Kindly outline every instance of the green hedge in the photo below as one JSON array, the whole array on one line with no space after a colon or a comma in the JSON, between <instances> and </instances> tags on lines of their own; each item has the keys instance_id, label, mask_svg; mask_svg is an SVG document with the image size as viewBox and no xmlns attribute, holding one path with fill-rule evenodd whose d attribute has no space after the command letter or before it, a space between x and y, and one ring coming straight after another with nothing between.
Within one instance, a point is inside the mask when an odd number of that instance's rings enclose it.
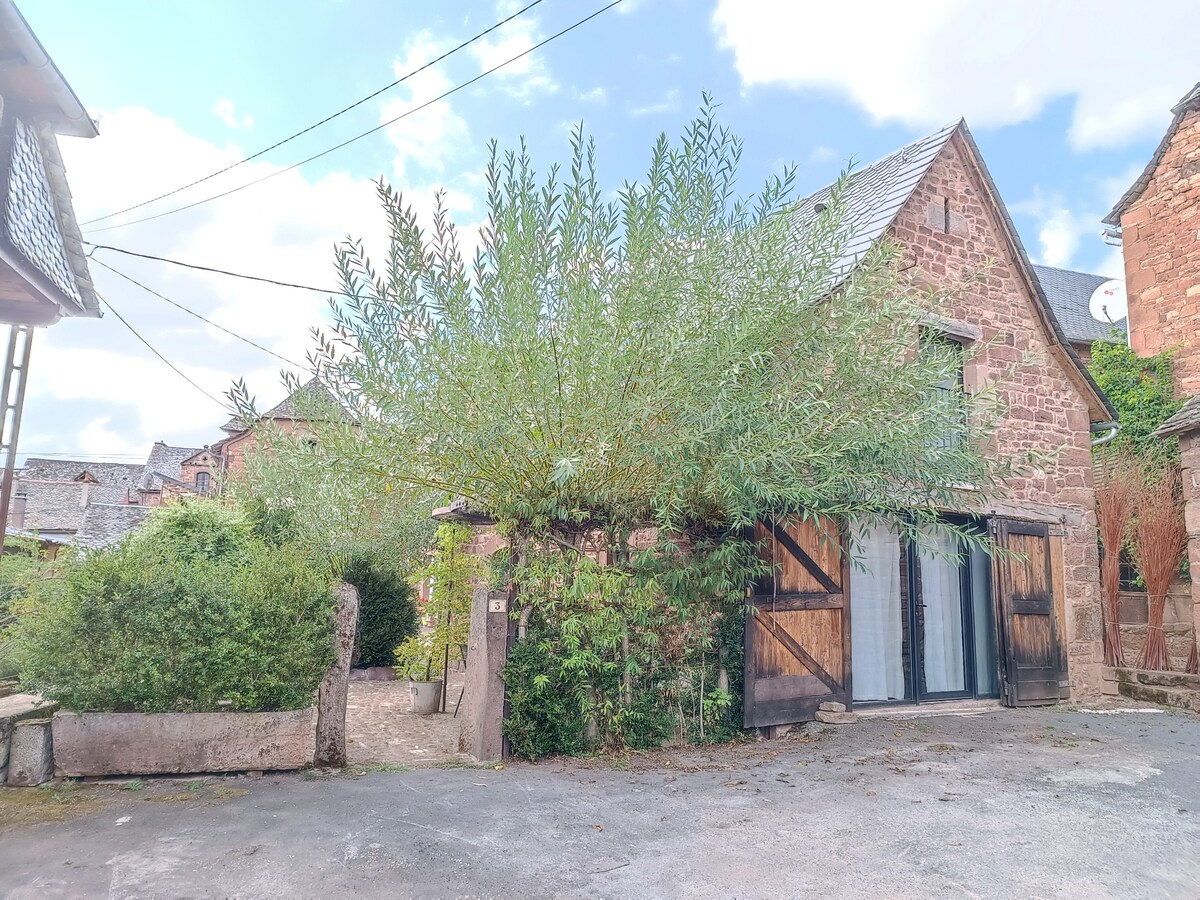
<instances>
[{"instance_id":1,"label":"green hedge","mask_svg":"<svg viewBox=\"0 0 1200 900\"><path fill-rule=\"evenodd\" d=\"M226 707L242 711L276 711L311 706L321 678L333 660L332 615L334 602L328 573L312 566L295 548L269 546L254 536L241 518L212 501L196 501L156 512L147 525L113 549L95 551L68 559L54 578L42 579L23 597L12 633L24 686L77 711L211 711Z\"/></svg>"},{"instance_id":2,"label":"green hedge","mask_svg":"<svg viewBox=\"0 0 1200 900\"><path fill-rule=\"evenodd\" d=\"M395 665L394 648L419 631L419 618L411 587L405 578L384 561L360 555L352 559L343 572L342 579L359 590L360 606L354 665L363 667L390 666Z\"/></svg>"}]
</instances>

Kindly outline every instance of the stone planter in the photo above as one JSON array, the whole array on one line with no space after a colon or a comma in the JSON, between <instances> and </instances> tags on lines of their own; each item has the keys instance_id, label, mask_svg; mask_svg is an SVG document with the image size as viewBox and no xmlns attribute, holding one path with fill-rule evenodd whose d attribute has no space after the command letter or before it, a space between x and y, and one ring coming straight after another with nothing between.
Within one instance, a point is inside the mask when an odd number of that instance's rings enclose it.
<instances>
[{"instance_id":1,"label":"stone planter","mask_svg":"<svg viewBox=\"0 0 1200 900\"><path fill-rule=\"evenodd\" d=\"M420 681L412 680L409 684L411 707L412 711L419 715L429 715L439 712L440 708L442 681Z\"/></svg>"},{"instance_id":2,"label":"stone planter","mask_svg":"<svg viewBox=\"0 0 1200 900\"><path fill-rule=\"evenodd\" d=\"M263 713L57 713L53 719L53 739L56 774L63 776L135 775L300 769L311 762L314 748L315 710L311 708L295 711Z\"/></svg>"}]
</instances>

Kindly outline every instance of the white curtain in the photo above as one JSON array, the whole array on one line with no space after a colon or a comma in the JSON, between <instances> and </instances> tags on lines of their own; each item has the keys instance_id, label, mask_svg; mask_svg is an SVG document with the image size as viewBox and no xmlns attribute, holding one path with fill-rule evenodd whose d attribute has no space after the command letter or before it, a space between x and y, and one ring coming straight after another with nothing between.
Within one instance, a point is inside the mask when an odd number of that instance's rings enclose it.
<instances>
[{"instance_id":1,"label":"white curtain","mask_svg":"<svg viewBox=\"0 0 1200 900\"><path fill-rule=\"evenodd\" d=\"M888 527L857 522L853 525L855 562L851 567L850 581L851 597L851 640L853 675L853 700L860 701L903 699L905 694L902 648L903 636L899 562L901 549L898 532Z\"/></svg>"},{"instance_id":2,"label":"white curtain","mask_svg":"<svg viewBox=\"0 0 1200 900\"><path fill-rule=\"evenodd\" d=\"M929 692L964 691L965 685L960 568L957 562L958 544L955 537L942 531L930 529L923 532L919 556L923 610L924 666L925 690Z\"/></svg>"}]
</instances>

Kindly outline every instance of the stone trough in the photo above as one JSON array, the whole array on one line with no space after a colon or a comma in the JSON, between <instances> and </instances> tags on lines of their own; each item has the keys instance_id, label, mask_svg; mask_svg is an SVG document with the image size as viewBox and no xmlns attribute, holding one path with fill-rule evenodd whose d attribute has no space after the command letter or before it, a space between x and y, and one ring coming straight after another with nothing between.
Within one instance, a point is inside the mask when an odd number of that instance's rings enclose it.
<instances>
[{"instance_id":1,"label":"stone trough","mask_svg":"<svg viewBox=\"0 0 1200 900\"><path fill-rule=\"evenodd\" d=\"M56 775L64 776L140 775L301 769L313 761L316 709L310 708L295 711L258 713L84 713L58 712L53 719L53 742Z\"/></svg>"}]
</instances>

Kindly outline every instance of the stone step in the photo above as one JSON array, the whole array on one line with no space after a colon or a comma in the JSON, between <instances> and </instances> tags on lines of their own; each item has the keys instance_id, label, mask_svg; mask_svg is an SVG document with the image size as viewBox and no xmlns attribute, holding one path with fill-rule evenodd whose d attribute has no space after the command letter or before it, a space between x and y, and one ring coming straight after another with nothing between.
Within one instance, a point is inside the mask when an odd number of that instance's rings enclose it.
<instances>
[{"instance_id":1,"label":"stone step","mask_svg":"<svg viewBox=\"0 0 1200 900\"><path fill-rule=\"evenodd\" d=\"M1139 684L1171 688L1179 688L1200 691L1200 675L1195 675L1178 672L1169 672L1145 670L1129 668L1119 668L1113 670L1117 681L1124 683Z\"/></svg>"},{"instance_id":2,"label":"stone step","mask_svg":"<svg viewBox=\"0 0 1200 900\"><path fill-rule=\"evenodd\" d=\"M1200 691L1181 687L1169 687L1131 682L1121 682L1118 688L1120 695L1132 699L1196 712L1200 712Z\"/></svg>"}]
</instances>

